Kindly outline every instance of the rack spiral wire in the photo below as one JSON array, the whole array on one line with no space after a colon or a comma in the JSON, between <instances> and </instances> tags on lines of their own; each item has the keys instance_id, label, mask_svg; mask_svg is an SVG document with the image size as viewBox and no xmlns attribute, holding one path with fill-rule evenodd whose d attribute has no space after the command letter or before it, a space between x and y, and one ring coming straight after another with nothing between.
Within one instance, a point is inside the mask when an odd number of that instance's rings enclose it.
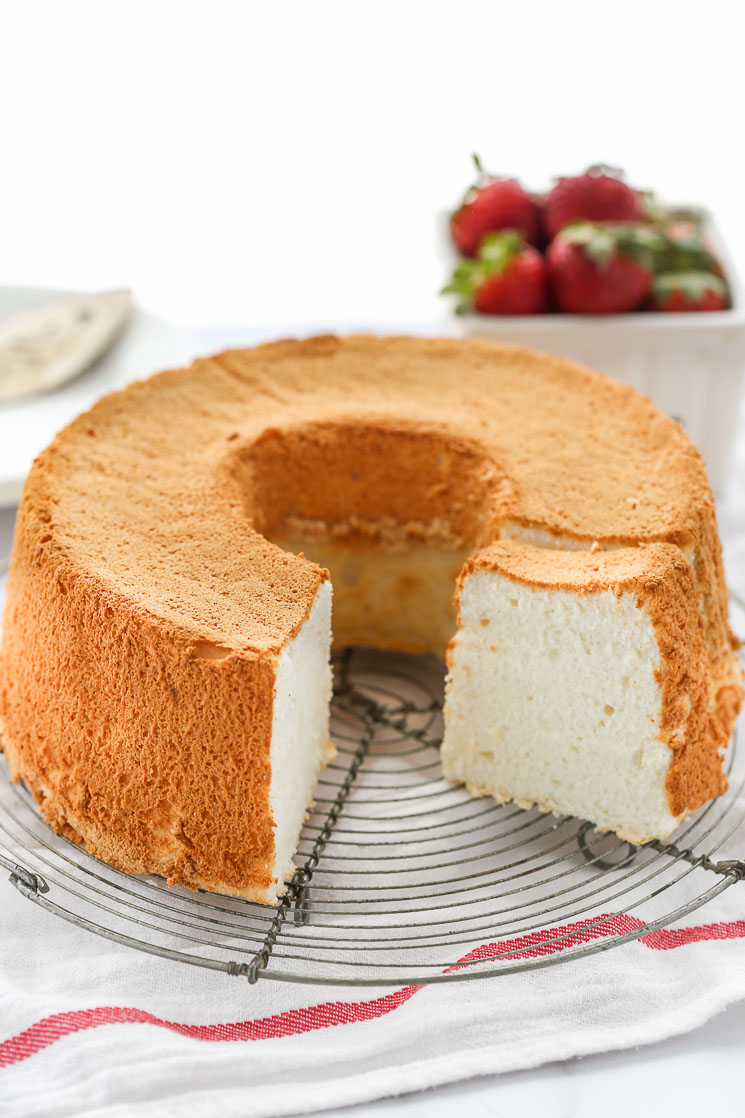
<instances>
[{"instance_id":1,"label":"rack spiral wire","mask_svg":"<svg viewBox=\"0 0 745 1118\"><path fill-rule=\"evenodd\" d=\"M733 739L728 751L729 791L684 822L670 843L654 842L638 847L597 832L588 823L470 797L441 778L439 766L442 708L442 665L433 659L353 649L344 651L336 662L331 734L339 753L320 777L314 809L302 832L296 873L275 909L232 898L168 887L160 877L128 877L47 828L25 786L10 785L4 761L0 773L0 861L23 896L66 920L114 941L167 958L246 978L358 986L384 986L469 980L531 970L607 950L675 922L745 877L745 862L739 858L745 815L745 753Z\"/></svg>"}]
</instances>

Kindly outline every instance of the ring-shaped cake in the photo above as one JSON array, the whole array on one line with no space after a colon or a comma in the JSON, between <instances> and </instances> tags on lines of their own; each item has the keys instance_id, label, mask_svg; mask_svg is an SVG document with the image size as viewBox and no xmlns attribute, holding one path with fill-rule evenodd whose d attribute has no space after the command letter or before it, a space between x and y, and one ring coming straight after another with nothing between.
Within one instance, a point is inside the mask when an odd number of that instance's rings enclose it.
<instances>
[{"instance_id":1,"label":"ring-shaped cake","mask_svg":"<svg viewBox=\"0 0 745 1118\"><path fill-rule=\"evenodd\" d=\"M111 393L62 431L33 464L18 513L0 655L0 737L14 777L26 781L51 825L127 872L154 872L180 883L270 903L282 892L319 771L328 757L332 583L335 642L446 655L448 667L442 770L473 792L586 819L635 843L668 835L684 815L724 790L722 754L743 696L741 668L734 654L713 501L701 457L679 427L634 391L564 360L474 340L326 336L223 353Z\"/></svg>"}]
</instances>

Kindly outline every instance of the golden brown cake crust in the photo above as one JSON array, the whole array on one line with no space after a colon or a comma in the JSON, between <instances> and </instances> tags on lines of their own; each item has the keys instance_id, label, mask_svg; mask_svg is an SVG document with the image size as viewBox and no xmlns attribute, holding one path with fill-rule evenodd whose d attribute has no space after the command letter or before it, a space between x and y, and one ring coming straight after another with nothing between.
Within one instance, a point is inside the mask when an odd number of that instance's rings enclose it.
<instances>
[{"instance_id":1,"label":"golden brown cake crust","mask_svg":"<svg viewBox=\"0 0 745 1118\"><path fill-rule=\"evenodd\" d=\"M85 839L93 851L126 869L164 872L169 879L264 898L274 840L267 792L276 657L304 623L326 570L267 541L315 524L344 535L374 540L413 539L477 552L506 531L538 531L583 548L614 549L615 578L637 578L633 547L660 541L692 555L696 592L704 602L706 642L714 676L721 680L718 718L724 734L740 701L712 498L701 457L677 425L632 390L569 362L478 340L354 337L279 342L196 361L189 369L168 371L105 397L66 428L33 464L19 511L0 659L0 730L15 776L28 781L52 825ZM699 736L681 749L669 790L671 804L693 806L716 787L716 779L696 777ZM587 550L567 558L567 579L587 577Z\"/></svg>"},{"instance_id":2,"label":"golden brown cake crust","mask_svg":"<svg viewBox=\"0 0 745 1118\"><path fill-rule=\"evenodd\" d=\"M273 840L269 795L269 748L273 702L274 658L250 654L225 656L218 646L186 641L178 630L140 610L86 576L60 564L51 577L41 562L22 558L29 544L23 521L15 539L15 563L24 573L9 583L0 685L0 736L14 779L25 779L52 827L76 841L85 840L90 852L128 872L159 872L171 882L195 886L207 881L227 892L268 899L272 886Z\"/></svg>"}]
</instances>

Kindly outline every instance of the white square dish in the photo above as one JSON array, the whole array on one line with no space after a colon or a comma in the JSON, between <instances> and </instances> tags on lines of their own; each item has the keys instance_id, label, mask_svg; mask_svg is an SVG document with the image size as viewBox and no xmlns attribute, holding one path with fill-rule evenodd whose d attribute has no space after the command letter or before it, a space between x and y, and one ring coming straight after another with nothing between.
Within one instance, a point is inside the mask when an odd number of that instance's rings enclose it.
<instances>
[{"instance_id":1,"label":"white square dish","mask_svg":"<svg viewBox=\"0 0 745 1118\"><path fill-rule=\"evenodd\" d=\"M472 313L457 316L464 333L518 345L524 345L578 361L637 389L680 423L699 448L705 460L713 490L719 494L723 489L733 442L745 367L745 293L714 222L707 218L705 233L724 269L730 290L732 305L725 311L681 313L642 311L617 315L587 316L558 313L518 316L492 316ZM449 216L441 222L441 241L447 268L451 270L459 260L449 236Z\"/></svg>"}]
</instances>

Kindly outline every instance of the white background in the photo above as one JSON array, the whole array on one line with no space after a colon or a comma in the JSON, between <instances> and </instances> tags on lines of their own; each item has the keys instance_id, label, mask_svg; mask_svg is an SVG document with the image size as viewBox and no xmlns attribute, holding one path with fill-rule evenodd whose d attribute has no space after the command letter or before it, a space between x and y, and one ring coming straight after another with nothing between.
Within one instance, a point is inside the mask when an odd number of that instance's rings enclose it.
<instances>
[{"instance_id":1,"label":"white background","mask_svg":"<svg viewBox=\"0 0 745 1118\"><path fill-rule=\"evenodd\" d=\"M421 0L255 3L224 0L108 0L104 2L7 0L0 29L0 127L2 134L0 282L86 289L130 284L147 307L190 326L344 322L421 322L437 312L436 291L442 279L433 230L436 213L455 202L471 178L469 152L477 149L494 172L517 174L532 188L601 160L625 167L633 184L656 187L667 199L707 202L716 213L737 261L745 255L741 4L732 2L516 3Z\"/></svg>"},{"instance_id":2,"label":"white background","mask_svg":"<svg viewBox=\"0 0 745 1118\"><path fill-rule=\"evenodd\" d=\"M81 289L131 285L142 305L187 327L228 325L283 329L283 324L420 324L437 316L441 269L434 232L437 213L455 202L470 180L469 153L477 149L494 172L518 174L531 189L602 159L625 168L634 185L656 187L665 199L704 202L716 213L736 263L745 259L742 48L738 3L528 3L416 2L337 3L141 2L15 2L0 5L0 135L2 139L0 283ZM711 1084L723 1102L741 1078L743 1013L734 1009L700 1032L636 1053L625 1053L438 1091L435 1096L361 1109L366 1113L544 1113L626 1112L633 1103L665 1104L685 1115L708 1104Z\"/></svg>"}]
</instances>

